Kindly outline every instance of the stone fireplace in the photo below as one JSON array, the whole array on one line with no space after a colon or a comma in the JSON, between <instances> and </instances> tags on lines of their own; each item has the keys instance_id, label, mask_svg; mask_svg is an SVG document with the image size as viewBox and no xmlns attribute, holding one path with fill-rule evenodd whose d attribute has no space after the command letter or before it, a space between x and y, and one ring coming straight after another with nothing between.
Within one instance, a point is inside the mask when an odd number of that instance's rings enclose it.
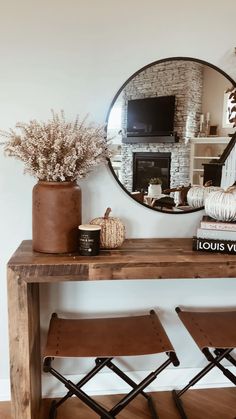
<instances>
[{"instance_id":1,"label":"stone fireplace","mask_svg":"<svg viewBox=\"0 0 236 419\"><path fill-rule=\"evenodd\" d=\"M166 144L163 143L159 144L122 144L122 159L121 164L120 179L125 188L130 192L133 192L134 180L133 182L134 174L134 163L135 155L140 155L138 153L154 155L152 154L168 155L169 161L169 187L173 188L180 185L188 185L189 181L190 165L190 145L188 144L183 145L178 143L172 144ZM154 177L160 177L156 175Z\"/></svg>"},{"instance_id":2,"label":"stone fireplace","mask_svg":"<svg viewBox=\"0 0 236 419\"><path fill-rule=\"evenodd\" d=\"M159 178L162 182L162 190L166 189L170 187L170 173L171 153L149 152L138 152L133 154L133 182L132 191L142 191L147 192L149 181L152 178Z\"/></svg>"},{"instance_id":3,"label":"stone fireplace","mask_svg":"<svg viewBox=\"0 0 236 419\"><path fill-rule=\"evenodd\" d=\"M125 137L127 121L127 106L128 100L149 97L170 95L174 95L176 99L174 130L178 138L178 142L169 143L159 142L153 142L150 136L150 142L127 143L123 142L121 148L121 166L120 179L125 188L131 193L134 189L139 190L140 184L136 182L137 175L134 171L135 167L135 159L138 153L150 153L150 158L152 153L167 153L169 157L168 169L169 177L164 184L168 187L172 188L184 185L187 186L190 182L190 148L189 139L196 136L199 129L199 120L201 111L202 95L203 73L203 68L202 64L193 62L187 62L181 61L157 63L159 64L150 67L140 73L130 81L124 89L122 99L122 127L123 137ZM154 177L161 177L156 174Z\"/></svg>"}]
</instances>

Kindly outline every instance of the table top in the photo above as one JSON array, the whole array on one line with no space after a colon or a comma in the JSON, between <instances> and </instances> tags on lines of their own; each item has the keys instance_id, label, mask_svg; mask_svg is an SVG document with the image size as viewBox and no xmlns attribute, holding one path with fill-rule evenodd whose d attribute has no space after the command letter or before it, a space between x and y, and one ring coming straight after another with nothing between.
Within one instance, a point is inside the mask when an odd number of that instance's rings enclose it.
<instances>
[{"instance_id":1,"label":"table top","mask_svg":"<svg viewBox=\"0 0 236 419\"><path fill-rule=\"evenodd\" d=\"M119 249L105 250L101 250L99 256L82 256L77 253L65 254L45 254L32 251L32 241L28 240L23 241L11 258L8 263L8 268L19 274L27 282L47 282L100 280L133 279L158 279L199 278L236 278L236 256L228 254L192 251L192 238L160 238L150 239L127 239Z\"/></svg>"}]
</instances>

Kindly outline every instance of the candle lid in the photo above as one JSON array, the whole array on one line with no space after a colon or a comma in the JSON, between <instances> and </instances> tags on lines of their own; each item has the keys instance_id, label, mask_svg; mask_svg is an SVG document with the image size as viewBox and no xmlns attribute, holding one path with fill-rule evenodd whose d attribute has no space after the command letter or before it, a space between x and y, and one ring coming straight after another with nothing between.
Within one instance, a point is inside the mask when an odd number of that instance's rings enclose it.
<instances>
[{"instance_id":1,"label":"candle lid","mask_svg":"<svg viewBox=\"0 0 236 419\"><path fill-rule=\"evenodd\" d=\"M79 225L78 228L80 230L88 231L92 231L101 230L101 226L93 224L81 224L83 225Z\"/></svg>"}]
</instances>

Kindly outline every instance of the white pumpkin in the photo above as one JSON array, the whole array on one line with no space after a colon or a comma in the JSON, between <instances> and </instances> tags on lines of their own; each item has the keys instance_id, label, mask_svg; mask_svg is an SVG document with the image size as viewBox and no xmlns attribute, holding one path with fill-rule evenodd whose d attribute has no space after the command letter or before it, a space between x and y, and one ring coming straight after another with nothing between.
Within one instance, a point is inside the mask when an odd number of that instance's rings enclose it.
<instances>
[{"instance_id":1,"label":"white pumpkin","mask_svg":"<svg viewBox=\"0 0 236 419\"><path fill-rule=\"evenodd\" d=\"M110 249L120 247L123 243L125 239L125 227L121 220L118 218L113 217L109 217L110 211L111 213L111 208L107 208L107 209L103 217L96 218L89 222L93 224L101 226L100 239L100 247L106 249Z\"/></svg>"},{"instance_id":2,"label":"white pumpkin","mask_svg":"<svg viewBox=\"0 0 236 419\"><path fill-rule=\"evenodd\" d=\"M223 191L223 189L217 186L205 186L195 185L190 188L187 194L187 199L188 205L194 208L204 207L206 197L212 192L215 191Z\"/></svg>"},{"instance_id":3,"label":"white pumpkin","mask_svg":"<svg viewBox=\"0 0 236 419\"><path fill-rule=\"evenodd\" d=\"M215 219L221 221L227 221L229 222L236 221L236 187L232 186L225 191L215 191L208 195L205 201L205 210L206 214Z\"/></svg>"}]
</instances>

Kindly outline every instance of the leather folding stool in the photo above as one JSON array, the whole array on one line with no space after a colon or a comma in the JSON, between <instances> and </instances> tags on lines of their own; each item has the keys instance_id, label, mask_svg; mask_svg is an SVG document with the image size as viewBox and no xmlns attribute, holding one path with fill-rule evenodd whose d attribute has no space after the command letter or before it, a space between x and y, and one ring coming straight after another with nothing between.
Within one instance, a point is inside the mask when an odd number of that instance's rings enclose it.
<instances>
[{"instance_id":1,"label":"leather folding stool","mask_svg":"<svg viewBox=\"0 0 236 419\"><path fill-rule=\"evenodd\" d=\"M46 347L44 354L44 371L49 372L65 385L68 391L62 399L52 402L49 417L51 419L55 419L57 408L71 396L75 395L94 411L103 419L112 419L139 394L143 396L147 399L152 418L157 419L158 417L155 407L150 395L143 391L170 363L178 367L179 362L172 345L155 311L151 310L149 314L137 316L87 319L69 319L59 318L56 313L52 315L49 328ZM102 406L82 390L82 387L106 366L131 386L131 391L126 395L112 408L108 410ZM138 384L128 377L113 361L113 357L128 356L132 356L165 353L167 358L156 370L152 372ZM76 384L68 380L58 371L52 367L53 359L66 357L95 357L95 365L87 375Z\"/></svg>"},{"instance_id":2,"label":"leather folding stool","mask_svg":"<svg viewBox=\"0 0 236 419\"><path fill-rule=\"evenodd\" d=\"M219 368L222 372L232 383L236 385L236 377L233 373L220 363L224 359L228 360L233 366L236 366L236 360L231 353L236 347L236 310L228 311L184 311L177 307L176 310L177 314L200 349L205 356L209 363L180 391L173 390L173 396L181 417L183 419L187 419L187 416L180 398L190 387L194 385L212 369L215 367Z\"/></svg>"}]
</instances>

